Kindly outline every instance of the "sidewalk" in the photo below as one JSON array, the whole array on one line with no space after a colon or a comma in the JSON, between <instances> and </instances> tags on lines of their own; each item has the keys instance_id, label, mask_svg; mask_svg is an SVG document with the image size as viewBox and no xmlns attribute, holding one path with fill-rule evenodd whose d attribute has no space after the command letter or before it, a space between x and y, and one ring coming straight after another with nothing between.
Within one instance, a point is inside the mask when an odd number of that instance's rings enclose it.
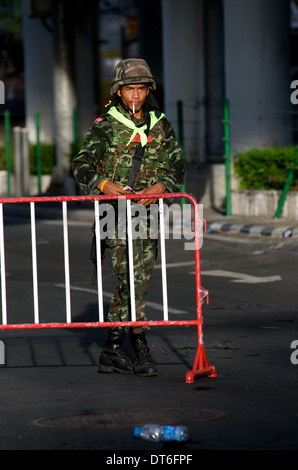
<instances>
[{"instance_id":1,"label":"sidewalk","mask_svg":"<svg viewBox=\"0 0 298 470\"><path fill-rule=\"evenodd\" d=\"M193 195L199 203L207 197L208 204L203 206L203 217L206 221L209 232L230 232L255 235L256 236L268 236L280 238L298 237L298 220L292 220L283 218L275 219L273 215L269 217L260 216L256 217L240 216L227 216L223 214L224 206L220 208L221 201L225 197L223 192L220 198L215 199L213 186L217 184L221 187L223 182L224 173L221 171L210 187L210 181L208 187L208 175L200 171L193 165L187 173L186 192Z\"/></svg>"}]
</instances>

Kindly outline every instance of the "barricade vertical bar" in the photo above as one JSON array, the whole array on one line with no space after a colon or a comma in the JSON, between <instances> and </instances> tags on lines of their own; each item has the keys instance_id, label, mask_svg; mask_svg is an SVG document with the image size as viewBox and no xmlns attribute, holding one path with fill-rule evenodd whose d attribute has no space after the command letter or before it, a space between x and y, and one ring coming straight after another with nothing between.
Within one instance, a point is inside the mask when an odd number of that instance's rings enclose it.
<instances>
[{"instance_id":1,"label":"barricade vertical bar","mask_svg":"<svg viewBox=\"0 0 298 470\"><path fill-rule=\"evenodd\" d=\"M95 224L96 246L96 255L97 277L98 297L99 319L100 323L104 321L103 299L102 280L102 270L101 247L100 229L99 218L99 202L95 200L94 204L95 216Z\"/></svg>"},{"instance_id":2,"label":"barricade vertical bar","mask_svg":"<svg viewBox=\"0 0 298 470\"><path fill-rule=\"evenodd\" d=\"M130 292L131 314L131 321L136 321L135 298L134 274L133 264L134 262L133 256L133 252L132 229L131 206L131 201L127 198L127 225L128 247L128 256L129 270L130 288Z\"/></svg>"},{"instance_id":3,"label":"barricade vertical bar","mask_svg":"<svg viewBox=\"0 0 298 470\"><path fill-rule=\"evenodd\" d=\"M196 267L195 271L196 279L196 291L197 323L198 345L197 351L192 370L188 372L185 377L185 383L193 383L196 376L207 375L210 377L216 377L217 374L214 366L209 366L206 355L203 342L202 313L202 294L201 283L200 260L200 227L199 206L196 201L194 204L194 219L195 241L195 261Z\"/></svg>"},{"instance_id":4,"label":"barricade vertical bar","mask_svg":"<svg viewBox=\"0 0 298 470\"><path fill-rule=\"evenodd\" d=\"M36 235L35 212L35 203L30 201L30 206L31 228L31 233L32 255L32 260L33 282L33 291L34 313L34 320L35 324L39 324L39 316L38 293L37 270L37 263L36 240Z\"/></svg>"},{"instance_id":5,"label":"barricade vertical bar","mask_svg":"<svg viewBox=\"0 0 298 470\"><path fill-rule=\"evenodd\" d=\"M196 291L197 303L198 328L198 340L199 344L203 344L202 318L202 310L201 281L200 258L200 222L199 205L196 203L194 207L194 219L195 241L195 257L196 267L195 271L196 275L196 285L197 293Z\"/></svg>"},{"instance_id":6,"label":"barricade vertical bar","mask_svg":"<svg viewBox=\"0 0 298 470\"><path fill-rule=\"evenodd\" d=\"M62 204L63 214L63 226L64 248L64 257L65 279L65 283L66 305L66 319L67 323L71 323L71 313L70 290L70 286L69 263L69 258L68 235L67 212L67 202L63 200Z\"/></svg>"},{"instance_id":7,"label":"barricade vertical bar","mask_svg":"<svg viewBox=\"0 0 298 470\"><path fill-rule=\"evenodd\" d=\"M167 288L166 265L165 242L164 216L164 210L163 199L160 198L159 201L160 226L160 237L161 259L162 281L163 303L163 312L164 320L167 321L168 319L168 303Z\"/></svg>"},{"instance_id":8,"label":"barricade vertical bar","mask_svg":"<svg viewBox=\"0 0 298 470\"><path fill-rule=\"evenodd\" d=\"M5 259L4 237L3 211L3 205L1 202L0 207L0 239L1 261L1 286L2 308L2 321L3 325L7 325L7 314L6 293L6 280Z\"/></svg>"}]
</instances>

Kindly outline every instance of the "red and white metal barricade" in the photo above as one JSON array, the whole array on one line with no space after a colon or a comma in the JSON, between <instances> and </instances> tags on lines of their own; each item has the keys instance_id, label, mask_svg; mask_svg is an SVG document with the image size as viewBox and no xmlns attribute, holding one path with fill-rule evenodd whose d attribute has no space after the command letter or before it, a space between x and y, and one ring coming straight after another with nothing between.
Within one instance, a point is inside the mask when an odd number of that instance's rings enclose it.
<instances>
[{"instance_id":1,"label":"red and white metal barricade","mask_svg":"<svg viewBox=\"0 0 298 470\"><path fill-rule=\"evenodd\" d=\"M201 284L200 259L200 223L203 222L206 230L206 222L199 217L199 205L193 196L185 193L150 194L150 198L155 198L159 200L160 230L160 243L162 278L163 306L163 320L155 321L137 321L135 312L134 295L134 283L130 282L131 309L131 320L126 322L108 322L104 320L101 263L101 253L99 215L99 201L126 199L128 228L127 230L129 258L129 273L131 282L133 278L132 239L131 228L131 200L144 199L144 195L112 196L68 196L46 197L0 198L0 239L2 324L0 324L0 330L70 328L111 327L119 326L123 327L146 326L177 326L192 325L197 326L198 345L192 370L186 372L185 383L193 383L196 376L203 376L216 377L216 368L208 364L203 341L202 300L202 293L208 297L208 292L203 290ZM196 318L192 320L169 320L168 313L166 266L163 206L164 198L185 198L192 203L194 211L194 240L195 262L196 292ZM74 201L94 201L97 266L97 282L99 318L97 322L73 322L71 316L70 287L69 258L68 233L67 203ZM64 260L65 282L66 322L56 322L46 323L40 322L39 317L37 266L35 216L35 204L42 202L62 202ZM3 208L3 204L19 204L22 203L30 203L33 287L34 323L9 324L7 320L6 285L5 250Z\"/></svg>"}]
</instances>

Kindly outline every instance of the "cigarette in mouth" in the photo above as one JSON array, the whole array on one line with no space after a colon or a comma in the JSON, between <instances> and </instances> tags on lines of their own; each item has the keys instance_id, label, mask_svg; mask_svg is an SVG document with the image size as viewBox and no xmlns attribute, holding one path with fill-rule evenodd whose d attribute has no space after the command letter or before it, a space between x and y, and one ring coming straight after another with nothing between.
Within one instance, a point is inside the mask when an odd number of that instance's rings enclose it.
<instances>
[{"instance_id":1,"label":"cigarette in mouth","mask_svg":"<svg viewBox=\"0 0 298 470\"><path fill-rule=\"evenodd\" d=\"M133 101L132 111L134 115L135 113L135 105Z\"/></svg>"}]
</instances>

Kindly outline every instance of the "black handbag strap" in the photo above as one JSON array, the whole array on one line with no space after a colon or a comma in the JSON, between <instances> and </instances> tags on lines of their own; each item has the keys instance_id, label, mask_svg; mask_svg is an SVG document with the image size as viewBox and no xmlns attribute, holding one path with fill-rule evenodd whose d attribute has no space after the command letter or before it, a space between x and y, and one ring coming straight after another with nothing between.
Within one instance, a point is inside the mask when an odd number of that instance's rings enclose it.
<instances>
[{"instance_id":1,"label":"black handbag strap","mask_svg":"<svg viewBox=\"0 0 298 470\"><path fill-rule=\"evenodd\" d=\"M140 144L137 148L135 153L132 159L132 168L131 168L127 183L127 187L132 190L136 177L141 165L143 156L144 154L145 146L142 146L141 143ZM150 129L150 116L148 113L147 126L147 127L145 131L146 136L148 137Z\"/></svg>"}]
</instances>

